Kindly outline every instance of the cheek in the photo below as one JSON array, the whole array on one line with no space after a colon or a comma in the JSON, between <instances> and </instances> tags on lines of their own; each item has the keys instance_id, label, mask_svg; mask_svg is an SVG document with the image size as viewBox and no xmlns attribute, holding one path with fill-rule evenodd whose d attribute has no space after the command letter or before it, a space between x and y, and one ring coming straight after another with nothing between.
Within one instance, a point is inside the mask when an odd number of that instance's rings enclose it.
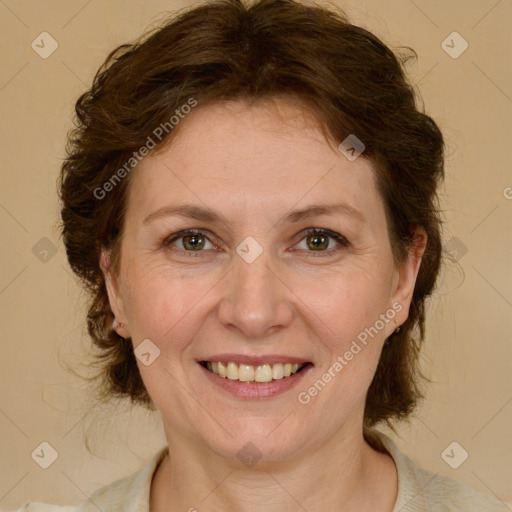
<instances>
[{"instance_id":1,"label":"cheek","mask_svg":"<svg viewBox=\"0 0 512 512\"><path fill-rule=\"evenodd\" d=\"M183 276L177 271L169 269L169 265L145 265L141 268L131 268L130 273L130 286L127 292L126 311L132 331L132 339L136 342L146 338L154 339L161 346L172 340L172 345L177 347L180 338L185 338L185 330L189 324L188 319L194 316L194 311L200 304L202 299L208 290L213 286L213 281L209 284L208 278L192 279Z\"/></svg>"},{"instance_id":2,"label":"cheek","mask_svg":"<svg viewBox=\"0 0 512 512\"><path fill-rule=\"evenodd\" d=\"M322 321L321 338L318 354L325 353L326 357L321 358L321 364L317 373L305 382L301 389L302 394L298 398L301 404L308 403L312 411L325 418L325 427L336 429L341 419L350 415L350 411L360 411L364 404L367 391L375 374L386 332L384 327L389 326L379 318L386 312L388 295L377 275L366 274L364 279L361 274L350 273L330 280L327 287L314 286L305 305ZM325 409L337 411L325 416Z\"/></svg>"},{"instance_id":3,"label":"cheek","mask_svg":"<svg viewBox=\"0 0 512 512\"><path fill-rule=\"evenodd\" d=\"M303 301L305 305L324 325L327 337L333 345L340 345L340 349L347 341L357 336L361 331L375 323L381 313L385 312L389 299L388 276L377 268L376 263L368 264L361 263L323 275L318 275L314 278L306 280L298 277L292 287Z\"/></svg>"},{"instance_id":4,"label":"cheek","mask_svg":"<svg viewBox=\"0 0 512 512\"><path fill-rule=\"evenodd\" d=\"M308 314L313 323L316 317L322 321L315 335L321 334L318 354L326 354L321 359L321 368L313 380L306 383L303 391L315 401L315 406L320 410L334 401L342 411L350 411L364 403L364 398L374 375L379 359L383 342L391 320L387 319L387 323L378 319L387 311L389 298L389 276L384 265L379 266L372 258L368 258L331 274L329 278L320 276L308 282L312 285L303 288L297 295L305 297L304 314ZM325 386L318 379L328 382Z\"/></svg>"}]
</instances>

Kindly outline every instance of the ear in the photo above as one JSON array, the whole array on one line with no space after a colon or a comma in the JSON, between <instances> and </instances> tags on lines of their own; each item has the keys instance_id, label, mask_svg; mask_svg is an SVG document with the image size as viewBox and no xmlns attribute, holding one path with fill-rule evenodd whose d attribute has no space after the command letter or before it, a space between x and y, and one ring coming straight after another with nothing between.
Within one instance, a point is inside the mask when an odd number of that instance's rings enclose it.
<instances>
[{"instance_id":1,"label":"ear","mask_svg":"<svg viewBox=\"0 0 512 512\"><path fill-rule=\"evenodd\" d=\"M100 267L104 276L110 306L115 318L113 327L120 336L124 338L129 338L130 334L128 330L127 321L123 300L119 290L117 281L110 268L110 251L102 250L100 258ZM123 326L118 325L123 323Z\"/></svg>"},{"instance_id":2,"label":"ear","mask_svg":"<svg viewBox=\"0 0 512 512\"><path fill-rule=\"evenodd\" d=\"M427 242L427 235L423 227L419 226L415 226L411 228L411 236L413 241L413 245L409 251L408 257L404 263L396 270L393 282L393 292L390 301L390 305L395 304L393 308L397 313L395 317L398 326L402 325L407 320L415 286L417 277ZM402 305L399 309L398 304Z\"/></svg>"}]
</instances>

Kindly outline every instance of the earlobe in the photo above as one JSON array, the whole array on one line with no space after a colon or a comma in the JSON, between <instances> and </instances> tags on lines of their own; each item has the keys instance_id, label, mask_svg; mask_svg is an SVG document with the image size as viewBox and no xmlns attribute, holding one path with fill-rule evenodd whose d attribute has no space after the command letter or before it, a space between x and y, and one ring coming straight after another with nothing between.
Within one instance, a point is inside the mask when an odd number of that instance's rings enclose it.
<instances>
[{"instance_id":1,"label":"earlobe","mask_svg":"<svg viewBox=\"0 0 512 512\"><path fill-rule=\"evenodd\" d=\"M127 321L126 320L122 298L119 293L116 277L112 273L110 267L110 254L103 250L100 257L100 267L103 273L108 297L111 310L114 315L115 319L113 323L113 328L121 337L126 338L130 337L130 335L126 328Z\"/></svg>"},{"instance_id":2,"label":"earlobe","mask_svg":"<svg viewBox=\"0 0 512 512\"><path fill-rule=\"evenodd\" d=\"M407 319L422 259L427 243L427 236L425 230L421 226L413 227L411 235L414 245L410 248L408 258L397 271L397 275L396 284L391 299L391 304L397 303L401 304L402 308L396 316L399 325L402 325Z\"/></svg>"}]
</instances>

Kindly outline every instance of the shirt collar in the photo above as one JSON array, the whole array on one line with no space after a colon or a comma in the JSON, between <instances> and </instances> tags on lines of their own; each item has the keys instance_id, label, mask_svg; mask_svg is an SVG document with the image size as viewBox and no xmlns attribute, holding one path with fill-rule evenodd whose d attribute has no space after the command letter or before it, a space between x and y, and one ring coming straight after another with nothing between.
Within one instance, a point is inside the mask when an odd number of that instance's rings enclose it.
<instances>
[{"instance_id":1,"label":"shirt collar","mask_svg":"<svg viewBox=\"0 0 512 512\"><path fill-rule=\"evenodd\" d=\"M401 452L391 438L378 430L365 428L364 433L365 438L371 446L381 452L387 452L393 460L397 469L398 481L398 494L393 512L423 512L428 510L422 491L437 475L422 470L415 465L413 461ZM159 450L141 470L126 478L130 478L130 488L125 499L126 507L125 512L148 512L151 486L152 479L160 463L168 453L168 445Z\"/></svg>"}]
</instances>

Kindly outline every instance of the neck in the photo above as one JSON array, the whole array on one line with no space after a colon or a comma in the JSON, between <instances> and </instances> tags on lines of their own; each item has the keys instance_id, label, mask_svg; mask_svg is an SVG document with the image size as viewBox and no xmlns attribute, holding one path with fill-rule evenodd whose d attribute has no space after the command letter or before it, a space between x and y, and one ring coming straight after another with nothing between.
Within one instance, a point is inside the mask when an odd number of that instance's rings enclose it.
<instances>
[{"instance_id":1,"label":"neck","mask_svg":"<svg viewBox=\"0 0 512 512\"><path fill-rule=\"evenodd\" d=\"M251 467L244 467L238 460L232 461L218 456L207 449L198 447L194 440L175 436L168 436L170 454L161 463L152 482L150 506L151 512L177 510L205 512L222 510L226 512L277 512L303 510L310 512L331 511L355 512L372 511L392 512L397 494L397 478L395 465L389 455L378 452L367 444L361 431L336 436L320 447L299 453L295 457L282 461L265 462L261 460Z\"/></svg>"}]
</instances>

